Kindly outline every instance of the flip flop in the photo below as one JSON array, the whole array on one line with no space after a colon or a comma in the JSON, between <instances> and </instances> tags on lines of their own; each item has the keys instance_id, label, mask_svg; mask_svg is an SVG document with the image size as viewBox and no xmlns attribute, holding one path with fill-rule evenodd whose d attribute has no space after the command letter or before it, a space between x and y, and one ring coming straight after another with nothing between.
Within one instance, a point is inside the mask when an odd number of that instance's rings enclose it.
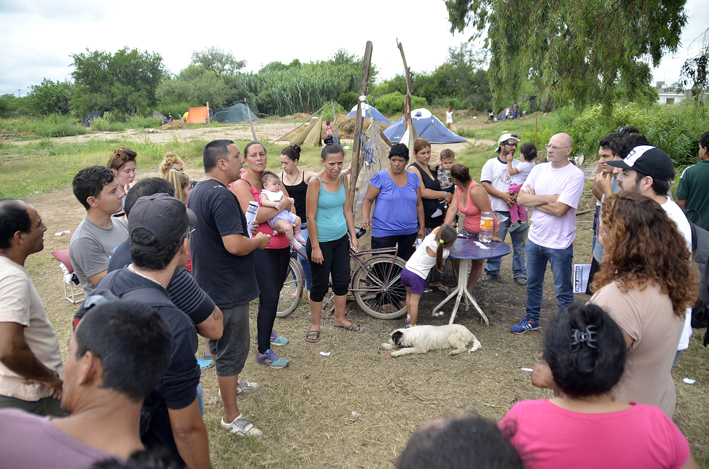
<instances>
[{"instance_id":1,"label":"flip flop","mask_svg":"<svg viewBox=\"0 0 709 469\"><path fill-rule=\"evenodd\" d=\"M320 337L320 331L310 330L306 333L305 341L312 343L318 342ZM315 338L316 339L312 339L308 337L313 336L314 334Z\"/></svg>"},{"instance_id":2,"label":"flip flop","mask_svg":"<svg viewBox=\"0 0 709 469\"><path fill-rule=\"evenodd\" d=\"M351 323L350 326L345 327L341 326L334 326L332 327L339 329L343 329L352 332L361 333L364 331L360 324Z\"/></svg>"},{"instance_id":3,"label":"flip flop","mask_svg":"<svg viewBox=\"0 0 709 469\"><path fill-rule=\"evenodd\" d=\"M438 285L436 286L432 286L432 288L434 288L441 292L446 293L451 289L447 286L443 285Z\"/></svg>"}]
</instances>

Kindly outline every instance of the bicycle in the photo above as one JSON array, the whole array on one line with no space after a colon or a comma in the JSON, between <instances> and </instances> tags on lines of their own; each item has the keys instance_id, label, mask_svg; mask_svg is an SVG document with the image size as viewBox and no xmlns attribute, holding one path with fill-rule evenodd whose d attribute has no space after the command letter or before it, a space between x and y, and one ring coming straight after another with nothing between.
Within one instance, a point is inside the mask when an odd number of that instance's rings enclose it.
<instances>
[{"instance_id":1,"label":"bicycle","mask_svg":"<svg viewBox=\"0 0 709 469\"><path fill-rule=\"evenodd\" d=\"M356 251L350 245L350 259L358 265L352 270L349 290L353 295L357 303L366 313L375 318L382 319L397 319L406 313L406 293L405 288L401 286L401 272L405 266L405 261L397 256L398 250L398 245L392 248L385 248ZM296 255L297 250L291 249L291 257L289 263L289 269L281 293L277 313L277 317L286 317L295 311L301 303L305 282L305 276ZM358 233L358 237L365 233Z\"/></svg>"}]
</instances>

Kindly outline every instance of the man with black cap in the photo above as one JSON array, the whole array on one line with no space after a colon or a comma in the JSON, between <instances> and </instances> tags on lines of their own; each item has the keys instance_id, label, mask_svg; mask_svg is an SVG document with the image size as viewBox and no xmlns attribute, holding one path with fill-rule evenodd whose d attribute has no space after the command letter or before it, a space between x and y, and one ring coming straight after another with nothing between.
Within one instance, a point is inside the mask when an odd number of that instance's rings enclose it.
<instances>
[{"instance_id":1,"label":"man with black cap","mask_svg":"<svg viewBox=\"0 0 709 469\"><path fill-rule=\"evenodd\" d=\"M146 431L141 437L147 449L163 447L180 456L190 468L210 468L210 464L207 431L199 411L196 389L200 379L200 369L194 357L198 344L195 325L186 314L176 308L169 298L166 288L176 269L184 267L187 261L190 232L196 224L196 215L179 200L166 194L160 193L155 195L140 197L132 208L128 220L132 264L120 270L109 273L97 284L97 289L107 289L120 298L129 292L141 291L140 297L135 293L129 298L150 305L169 323L173 333L173 344L170 367L159 384L145 401L143 414L151 416ZM146 301L144 290L149 290L153 297Z\"/></svg>"},{"instance_id":2,"label":"man with black cap","mask_svg":"<svg viewBox=\"0 0 709 469\"><path fill-rule=\"evenodd\" d=\"M651 198L660 204L667 214L669 218L675 222L679 231L685 239L688 249L692 252L691 227L683 211L668 195L675 173L672 160L669 155L660 149L650 145L641 145L633 148L623 160L606 161L609 165L613 166L621 191L635 192ZM681 351L687 349L692 331L691 326L691 308L687 308L684 328L679 342L677 356L678 357Z\"/></svg>"},{"instance_id":3,"label":"man with black cap","mask_svg":"<svg viewBox=\"0 0 709 469\"><path fill-rule=\"evenodd\" d=\"M517 149L517 145L520 140L517 135L509 133L503 133L499 139L497 148L498 156L487 161L481 171L481 183L490 196L492 209L495 213L499 223L499 228L496 235L504 241L510 227L510 207L516 203L517 196L509 191L511 177L508 171L508 158L512 157ZM527 271L525 263L525 245L529 224L525 223L509 233L513 247L513 273L514 281L520 285L526 285ZM499 279L501 258L489 259L485 268L485 272L481 278L483 282ZM516 168L521 162L513 159L511 165Z\"/></svg>"}]
</instances>

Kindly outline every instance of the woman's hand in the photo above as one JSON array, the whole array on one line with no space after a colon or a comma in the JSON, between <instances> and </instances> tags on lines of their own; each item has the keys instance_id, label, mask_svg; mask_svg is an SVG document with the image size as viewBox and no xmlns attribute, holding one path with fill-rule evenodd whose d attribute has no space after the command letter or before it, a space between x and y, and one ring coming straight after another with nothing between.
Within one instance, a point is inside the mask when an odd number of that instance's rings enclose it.
<instances>
[{"instance_id":1,"label":"woman's hand","mask_svg":"<svg viewBox=\"0 0 709 469\"><path fill-rule=\"evenodd\" d=\"M537 387L541 388L545 388L554 390L558 390L558 387L554 381L552 373L548 364L536 363L533 368L532 377L532 384Z\"/></svg>"},{"instance_id":2,"label":"woman's hand","mask_svg":"<svg viewBox=\"0 0 709 469\"><path fill-rule=\"evenodd\" d=\"M493 236L492 239L493 241L500 242L505 242L502 239L496 236Z\"/></svg>"},{"instance_id":3,"label":"woman's hand","mask_svg":"<svg viewBox=\"0 0 709 469\"><path fill-rule=\"evenodd\" d=\"M370 227L371 227L371 220L368 218L364 218L363 216L360 226L362 227L360 228L366 229Z\"/></svg>"},{"instance_id":4,"label":"woman's hand","mask_svg":"<svg viewBox=\"0 0 709 469\"><path fill-rule=\"evenodd\" d=\"M351 238L351 243L356 253L359 249L359 245L357 237L355 236Z\"/></svg>"},{"instance_id":5,"label":"woman's hand","mask_svg":"<svg viewBox=\"0 0 709 469\"><path fill-rule=\"evenodd\" d=\"M318 247L313 247L312 250L310 258L311 261L317 264L322 264L324 260L324 258L321 249Z\"/></svg>"},{"instance_id":6,"label":"woman's hand","mask_svg":"<svg viewBox=\"0 0 709 469\"><path fill-rule=\"evenodd\" d=\"M445 198L445 204L449 206L452 201L453 197L453 193L445 193L447 194Z\"/></svg>"},{"instance_id":7,"label":"woman's hand","mask_svg":"<svg viewBox=\"0 0 709 469\"><path fill-rule=\"evenodd\" d=\"M425 237L425 227L421 226L423 227L420 227L417 236L417 238L423 240Z\"/></svg>"}]
</instances>

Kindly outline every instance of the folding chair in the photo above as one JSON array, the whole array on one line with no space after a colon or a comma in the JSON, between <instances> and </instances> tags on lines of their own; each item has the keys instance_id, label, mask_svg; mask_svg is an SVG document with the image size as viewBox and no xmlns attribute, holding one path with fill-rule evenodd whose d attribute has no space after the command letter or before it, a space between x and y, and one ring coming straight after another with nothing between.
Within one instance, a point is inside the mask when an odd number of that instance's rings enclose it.
<instances>
[{"instance_id":1,"label":"folding chair","mask_svg":"<svg viewBox=\"0 0 709 469\"><path fill-rule=\"evenodd\" d=\"M75 274L70 258L69 249L53 251L52 252L53 257L60 263L59 266L63 273L62 279L63 283L65 299L73 304L83 301L84 293L80 286L78 278ZM75 283L78 287L79 290L75 291L74 287Z\"/></svg>"}]
</instances>

